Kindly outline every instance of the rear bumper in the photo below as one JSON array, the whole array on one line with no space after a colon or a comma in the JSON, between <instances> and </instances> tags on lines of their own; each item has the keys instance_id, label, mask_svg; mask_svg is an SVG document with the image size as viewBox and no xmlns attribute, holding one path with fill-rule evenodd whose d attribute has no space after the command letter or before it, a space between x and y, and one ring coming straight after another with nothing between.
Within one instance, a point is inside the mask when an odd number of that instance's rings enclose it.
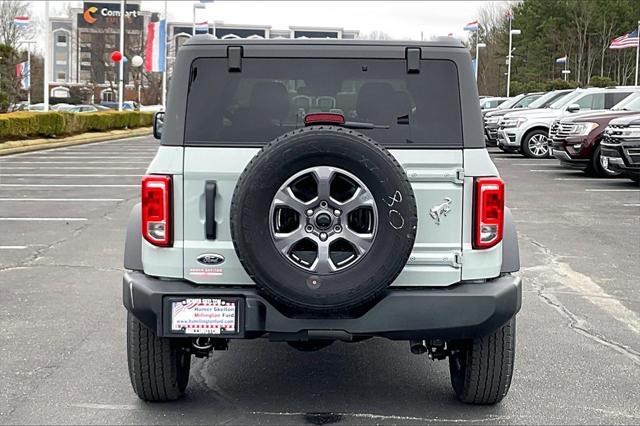
<instances>
[{"instance_id":1,"label":"rear bumper","mask_svg":"<svg viewBox=\"0 0 640 426\"><path fill-rule=\"evenodd\" d=\"M292 318L285 315L257 293L256 289L251 287L216 287L208 285L195 285L181 280L160 280L136 271L126 271L123 280L123 301L126 308L141 322L161 336L170 337L185 337L185 335L171 333L168 299L174 297L212 298L219 297L238 297L240 301L239 319L240 331L237 335L225 335L224 338L248 338L267 337L273 340L304 340L315 338L350 340L362 337L378 336L398 340L423 339L457 339L478 337L490 334L503 325L520 310L522 295L522 286L520 277L505 275L484 283L461 283L447 288L401 289L389 290L385 296L365 313L356 318Z\"/></svg>"}]
</instances>

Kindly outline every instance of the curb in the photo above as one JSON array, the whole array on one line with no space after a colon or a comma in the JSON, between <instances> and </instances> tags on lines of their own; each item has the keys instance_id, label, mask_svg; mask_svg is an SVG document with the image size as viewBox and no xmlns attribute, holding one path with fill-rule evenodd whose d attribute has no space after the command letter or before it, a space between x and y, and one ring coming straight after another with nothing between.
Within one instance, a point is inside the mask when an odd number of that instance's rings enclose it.
<instances>
[{"instance_id":1,"label":"curb","mask_svg":"<svg viewBox=\"0 0 640 426\"><path fill-rule=\"evenodd\" d=\"M20 141L8 141L0 144L0 156L62 147L100 142L107 141L113 139L121 139L144 136L152 134L152 127L145 127L129 130L115 130L106 132L94 133L85 133L65 138L57 139L36 139Z\"/></svg>"}]
</instances>

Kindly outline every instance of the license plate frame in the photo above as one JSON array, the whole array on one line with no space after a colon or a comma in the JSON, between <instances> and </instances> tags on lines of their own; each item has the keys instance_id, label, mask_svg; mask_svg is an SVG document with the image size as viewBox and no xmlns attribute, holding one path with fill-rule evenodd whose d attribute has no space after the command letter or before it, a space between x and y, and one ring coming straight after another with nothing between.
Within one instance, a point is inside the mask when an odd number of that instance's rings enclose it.
<instances>
[{"instance_id":1,"label":"license plate frame","mask_svg":"<svg viewBox=\"0 0 640 426\"><path fill-rule=\"evenodd\" d=\"M244 324L243 317L244 299L239 297L214 296L188 297L174 297L166 298L164 306L165 318L165 335L200 336L207 336L211 337L220 336L231 337L242 337ZM233 327L225 328L220 326L221 324L230 325L228 316L223 318L222 314L228 314L233 310ZM193 315L196 309L203 309L200 313L204 315L197 321ZM183 308L176 319L176 306L182 306ZM184 319L191 319L194 321L188 327Z\"/></svg>"}]
</instances>

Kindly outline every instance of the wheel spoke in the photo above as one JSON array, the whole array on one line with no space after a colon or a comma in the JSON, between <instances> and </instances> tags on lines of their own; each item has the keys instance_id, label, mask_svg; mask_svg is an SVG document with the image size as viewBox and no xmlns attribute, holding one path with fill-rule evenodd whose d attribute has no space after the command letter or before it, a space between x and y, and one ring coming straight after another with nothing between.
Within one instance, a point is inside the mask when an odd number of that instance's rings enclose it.
<instances>
[{"instance_id":1,"label":"wheel spoke","mask_svg":"<svg viewBox=\"0 0 640 426\"><path fill-rule=\"evenodd\" d=\"M353 245L357 250L358 257L367 252L370 248L372 244L373 240L373 234L363 234L357 233L353 231L347 227L345 227L342 237Z\"/></svg>"},{"instance_id":2,"label":"wheel spoke","mask_svg":"<svg viewBox=\"0 0 640 426\"><path fill-rule=\"evenodd\" d=\"M345 215L358 208L363 207L374 207L374 200L370 192L358 187L355 192L353 196L348 200L342 203L332 199L333 204L334 203L342 210L342 214Z\"/></svg>"},{"instance_id":3,"label":"wheel spoke","mask_svg":"<svg viewBox=\"0 0 640 426\"><path fill-rule=\"evenodd\" d=\"M276 194L274 200L274 205L276 206L287 207L297 212L302 215L304 215L306 210L311 204L312 202L306 203L298 199L293 193L289 187L285 187L280 189Z\"/></svg>"},{"instance_id":4,"label":"wheel spoke","mask_svg":"<svg viewBox=\"0 0 640 426\"><path fill-rule=\"evenodd\" d=\"M324 200L328 200L330 196L330 186L332 178L335 172L333 168L324 166L325 167L317 167L313 168L313 173L317 183L318 195L319 199Z\"/></svg>"},{"instance_id":5,"label":"wheel spoke","mask_svg":"<svg viewBox=\"0 0 640 426\"><path fill-rule=\"evenodd\" d=\"M325 274L333 272L337 269L333 263L329 255L329 250L330 244L328 240L323 242L317 242L318 248L317 257L314 263L311 268L315 272L321 274Z\"/></svg>"},{"instance_id":6,"label":"wheel spoke","mask_svg":"<svg viewBox=\"0 0 640 426\"><path fill-rule=\"evenodd\" d=\"M285 255L288 256L291 249L295 244L303 239L308 236L301 225L297 230L287 233L273 233L273 239L277 249Z\"/></svg>"}]
</instances>

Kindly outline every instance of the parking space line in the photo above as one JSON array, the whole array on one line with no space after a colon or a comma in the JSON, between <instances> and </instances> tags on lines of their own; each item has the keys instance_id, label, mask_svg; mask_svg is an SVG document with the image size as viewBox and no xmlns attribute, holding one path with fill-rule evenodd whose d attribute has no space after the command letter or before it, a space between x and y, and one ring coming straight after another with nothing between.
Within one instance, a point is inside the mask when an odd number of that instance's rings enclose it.
<instances>
[{"instance_id":1,"label":"parking space line","mask_svg":"<svg viewBox=\"0 0 640 426\"><path fill-rule=\"evenodd\" d=\"M631 204L623 204L624 207L640 207L640 203L633 203Z\"/></svg>"},{"instance_id":2,"label":"parking space line","mask_svg":"<svg viewBox=\"0 0 640 426\"><path fill-rule=\"evenodd\" d=\"M135 187L137 188L141 185L135 184L28 184L0 184L0 187Z\"/></svg>"},{"instance_id":3,"label":"parking space line","mask_svg":"<svg viewBox=\"0 0 640 426\"><path fill-rule=\"evenodd\" d=\"M125 160L133 158L133 157L138 158L147 158L152 159L152 156L147 157L135 156L31 156L28 157L37 160L49 160L53 159L72 160L92 159L94 160L106 158L104 159L114 159L114 160L118 159Z\"/></svg>"},{"instance_id":4,"label":"parking space line","mask_svg":"<svg viewBox=\"0 0 640 426\"><path fill-rule=\"evenodd\" d=\"M0 221L87 221L87 218L55 218L31 217L33 218L25 217L0 217Z\"/></svg>"},{"instance_id":5,"label":"parking space line","mask_svg":"<svg viewBox=\"0 0 640 426\"><path fill-rule=\"evenodd\" d=\"M587 192L640 192L640 189L601 189L589 188L584 190Z\"/></svg>"},{"instance_id":6,"label":"parking space line","mask_svg":"<svg viewBox=\"0 0 640 426\"><path fill-rule=\"evenodd\" d=\"M26 246L0 246L0 250L20 250L25 249L28 247Z\"/></svg>"},{"instance_id":7,"label":"parking space line","mask_svg":"<svg viewBox=\"0 0 640 426\"><path fill-rule=\"evenodd\" d=\"M590 180L597 181L606 182L606 180L601 178L585 177L579 177L577 178L554 178L554 180L559 181L579 181Z\"/></svg>"},{"instance_id":8,"label":"parking space line","mask_svg":"<svg viewBox=\"0 0 640 426\"><path fill-rule=\"evenodd\" d=\"M80 160L74 161L0 161L0 168L4 164L79 164L140 164L144 164L148 165L150 161L78 161Z\"/></svg>"},{"instance_id":9,"label":"parking space line","mask_svg":"<svg viewBox=\"0 0 640 426\"><path fill-rule=\"evenodd\" d=\"M16 166L2 166L0 169L5 170L9 169L12 170L96 170L96 167L76 166L44 166L38 167ZM101 167L100 170L144 170L147 168L145 167Z\"/></svg>"},{"instance_id":10,"label":"parking space line","mask_svg":"<svg viewBox=\"0 0 640 426\"><path fill-rule=\"evenodd\" d=\"M118 198L6 198L0 197L0 201L16 201L39 202L101 202L117 202L124 201L124 199Z\"/></svg>"},{"instance_id":11,"label":"parking space line","mask_svg":"<svg viewBox=\"0 0 640 426\"><path fill-rule=\"evenodd\" d=\"M24 173L22 174L0 174L0 177L141 177L141 174L54 174L46 173L42 174L34 173Z\"/></svg>"},{"instance_id":12,"label":"parking space line","mask_svg":"<svg viewBox=\"0 0 640 426\"><path fill-rule=\"evenodd\" d=\"M553 169L531 169L528 171L533 172L552 172L567 171L561 168L555 168Z\"/></svg>"},{"instance_id":13,"label":"parking space line","mask_svg":"<svg viewBox=\"0 0 640 426\"><path fill-rule=\"evenodd\" d=\"M552 167L565 168L555 162L550 162L548 163L540 163L539 165L543 167ZM531 166L536 164L540 162L538 160L537 162L521 163L511 163L511 165L520 166Z\"/></svg>"}]
</instances>

